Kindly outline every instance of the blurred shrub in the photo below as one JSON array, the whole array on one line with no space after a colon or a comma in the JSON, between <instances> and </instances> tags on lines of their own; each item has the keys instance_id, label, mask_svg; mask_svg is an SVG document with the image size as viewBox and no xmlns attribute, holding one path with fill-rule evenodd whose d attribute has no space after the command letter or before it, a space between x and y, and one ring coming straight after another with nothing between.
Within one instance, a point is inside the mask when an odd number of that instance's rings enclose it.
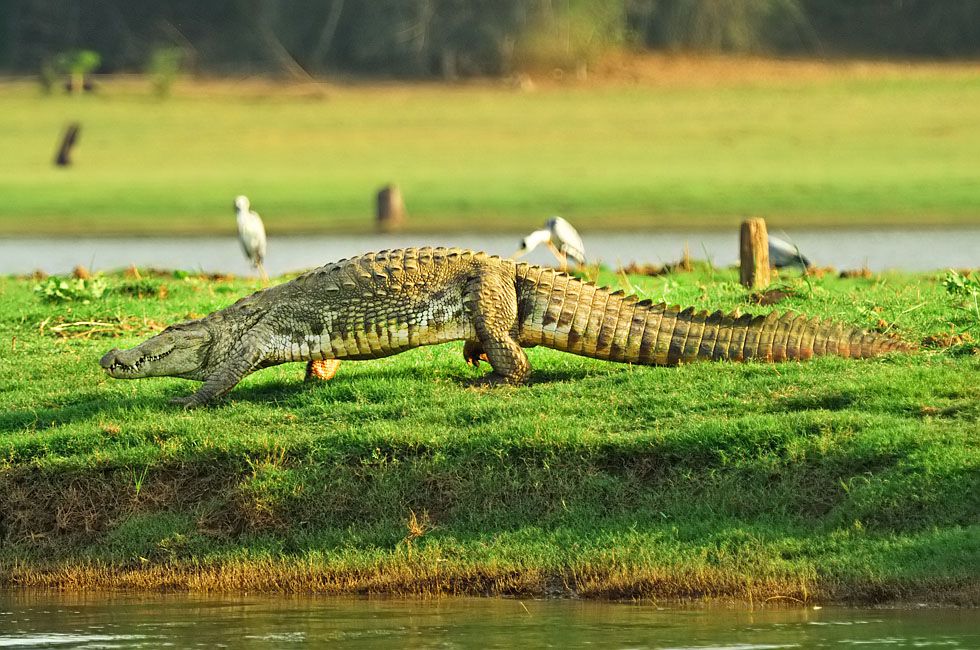
<instances>
[{"instance_id":1,"label":"blurred shrub","mask_svg":"<svg viewBox=\"0 0 980 650\"><path fill-rule=\"evenodd\" d=\"M44 94L51 94L58 83L59 78L61 76L52 60L44 60L41 65L38 80Z\"/></svg>"},{"instance_id":2,"label":"blurred shrub","mask_svg":"<svg viewBox=\"0 0 980 650\"><path fill-rule=\"evenodd\" d=\"M80 92L86 88L85 76L95 71L101 64L101 56L93 50L76 50L60 54L56 59L56 67L70 74L70 82L68 88L69 92Z\"/></svg>"},{"instance_id":3,"label":"blurred shrub","mask_svg":"<svg viewBox=\"0 0 980 650\"><path fill-rule=\"evenodd\" d=\"M85 303L101 298L109 288L105 278L98 276L86 279L80 278L70 278L55 276L50 276L34 286L33 291L43 300L50 302L64 302L77 301Z\"/></svg>"},{"instance_id":4,"label":"blurred shrub","mask_svg":"<svg viewBox=\"0 0 980 650\"><path fill-rule=\"evenodd\" d=\"M173 86L179 76L184 56L181 49L174 47L159 47L153 50L145 71L150 75L155 95L161 99L169 96Z\"/></svg>"},{"instance_id":5,"label":"blurred shrub","mask_svg":"<svg viewBox=\"0 0 980 650\"><path fill-rule=\"evenodd\" d=\"M555 68L564 70L575 69L582 71L600 55L621 46L625 37L625 3L616 1L567 0L561 3L539 2L531 11L526 22L526 27L516 40L513 65L519 68Z\"/></svg>"},{"instance_id":6,"label":"blurred shrub","mask_svg":"<svg viewBox=\"0 0 980 650\"><path fill-rule=\"evenodd\" d=\"M91 50L72 50L59 53L50 58L45 59L40 66L39 81L45 93L50 93L57 84L59 79L64 76L68 76L67 89L71 92L79 92L85 89L90 89L91 85L86 83L85 77L98 69L101 64L102 59L98 52Z\"/></svg>"},{"instance_id":7,"label":"blurred shrub","mask_svg":"<svg viewBox=\"0 0 980 650\"><path fill-rule=\"evenodd\" d=\"M951 297L960 302L959 306L975 317L977 323L980 324L980 278L970 273L961 274L951 269L941 277L941 283Z\"/></svg>"}]
</instances>

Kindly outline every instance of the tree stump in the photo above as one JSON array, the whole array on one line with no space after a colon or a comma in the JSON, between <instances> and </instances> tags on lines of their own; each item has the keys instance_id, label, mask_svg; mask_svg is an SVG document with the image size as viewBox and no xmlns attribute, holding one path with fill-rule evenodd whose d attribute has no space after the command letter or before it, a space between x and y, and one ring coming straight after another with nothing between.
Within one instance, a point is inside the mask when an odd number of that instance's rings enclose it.
<instances>
[{"instance_id":1,"label":"tree stump","mask_svg":"<svg viewBox=\"0 0 980 650\"><path fill-rule=\"evenodd\" d=\"M57 166L65 167L71 165L71 151L78 138L80 130L80 123L74 122L69 124L63 136L55 162Z\"/></svg>"},{"instance_id":2,"label":"tree stump","mask_svg":"<svg viewBox=\"0 0 980 650\"><path fill-rule=\"evenodd\" d=\"M766 289L770 283L770 270L767 227L763 218L754 218L743 221L740 234L740 281L743 286L752 289Z\"/></svg>"},{"instance_id":3,"label":"tree stump","mask_svg":"<svg viewBox=\"0 0 980 650\"><path fill-rule=\"evenodd\" d=\"M405 208L401 192L397 185L391 184L381 189L377 195L376 223L379 231L388 232L399 229L405 220Z\"/></svg>"}]
</instances>

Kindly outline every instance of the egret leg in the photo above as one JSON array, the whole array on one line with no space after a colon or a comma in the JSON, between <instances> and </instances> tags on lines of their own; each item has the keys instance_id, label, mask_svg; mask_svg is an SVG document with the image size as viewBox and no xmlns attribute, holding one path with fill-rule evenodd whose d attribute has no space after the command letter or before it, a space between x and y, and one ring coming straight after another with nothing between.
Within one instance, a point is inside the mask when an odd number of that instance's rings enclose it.
<instances>
[{"instance_id":1,"label":"egret leg","mask_svg":"<svg viewBox=\"0 0 980 650\"><path fill-rule=\"evenodd\" d=\"M563 272L567 270L567 256L558 249L553 243L549 241L547 245L559 263L560 270Z\"/></svg>"}]
</instances>

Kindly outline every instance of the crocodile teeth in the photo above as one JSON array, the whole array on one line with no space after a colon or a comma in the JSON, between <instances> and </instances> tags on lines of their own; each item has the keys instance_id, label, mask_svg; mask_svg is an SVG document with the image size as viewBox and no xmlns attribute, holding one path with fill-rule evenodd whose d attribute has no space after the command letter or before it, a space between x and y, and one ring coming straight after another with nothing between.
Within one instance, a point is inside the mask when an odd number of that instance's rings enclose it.
<instances>
[{"instance_id":1,"label":"crocodile teeth","mask_svg":"<svg viewBox=\"0 0 980 650\"><path fill-rule=\"evenodd\" d=\"M144 365L149 362L154 362L163 358L169 354L168 352L158 355L153 355L141 357L132 365L116 360L114 362L109 368L111 370L120 370L126 372L130 372L138 370Z\"/></svg>"}]
</instances>

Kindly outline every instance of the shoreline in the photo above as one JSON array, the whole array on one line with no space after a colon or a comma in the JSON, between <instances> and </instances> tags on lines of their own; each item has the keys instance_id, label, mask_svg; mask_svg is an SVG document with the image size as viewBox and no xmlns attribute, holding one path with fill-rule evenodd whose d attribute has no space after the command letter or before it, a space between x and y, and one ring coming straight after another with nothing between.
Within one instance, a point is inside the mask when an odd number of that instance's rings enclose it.
<instances>
[{"instance_id":1,"label":"shoreline","mask_svg":"<svg viewBox=\"0 0 980 650\"><path fill-rule=\"evenodd\" d=\"M975 230L980 229L980 221L944 220L898 219L875 222L849 218L843 222L815 221L791 217L787 219L766 219L772 231L791 227L797 231L838 231L850 233L909 231L915 232ZM364 228L324 227L319 228L287 227L268 230L268 236L279 238L297 238L313 236L364 237L373 236L421 236L479 234L524 236L526 229L490 226L485 223L465 224L458 227L406 227L395 230L381 231L371 226L366 218ZM153 239L164 238L178 240L236 236L235 232L227 228L205 227L199 230L73 230L60 227L54 230L35 228L31 230L0 231L0 237L15 240L46 239L56 241L75 240L83 236L87 239ZM664 234L737 232L741 219L727 217L718 221L685 223L682 227L668 225L672 220L657 219L654 223L621 224L616 222L599 229L597 223L588 223L579 229L584 235L597 230L602 232L623 235L635 233L660 233Z\"/></svg>"}]
</instances>

